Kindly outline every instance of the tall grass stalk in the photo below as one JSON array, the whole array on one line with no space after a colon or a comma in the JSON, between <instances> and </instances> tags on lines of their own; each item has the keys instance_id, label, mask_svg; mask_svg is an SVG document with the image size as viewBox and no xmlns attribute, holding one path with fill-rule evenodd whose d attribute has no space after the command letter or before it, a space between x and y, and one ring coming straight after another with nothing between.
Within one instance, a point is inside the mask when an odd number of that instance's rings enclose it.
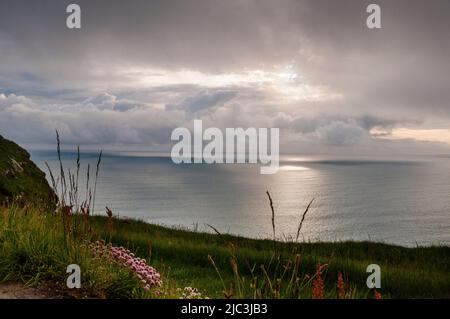
<instances>
[{"instance_id":1,"label":"tall grass stalk","mask_svg":"<svg viewBox=\"0 0 450 319\"><path fill-rule=\"evenodd\" d=\"M314 200L314 197L309 203L306 208L302 215L302 217L297 230L296 238L296 242L297 242L302 228L303 223L305 219L306 215L308 212Z\"/></svg>"},{"instance_id":2,"label":"tall grass stalk","mask_svg":"<svg viewBox=\"0 0 450 319\"><path fill-rule=\"evenodd\" d=\"M271 212L271 218L273 234L273 239L275 242L276 238L275 221L275 213L272 199L270 194L269 191L266 191L267 196L268 196Z\"/></svg>"},{"instance_id":3,"label":"tall grass stalk","mask_svg":"<svg viewBox=\"0 0 450 319\"><path fill-rule=\"evenodd\" d=\"M92 208L92 212L95 213L95 206L96 194L98 178L99 174L99 170L102 159L102 149L99 154L98 160L96 165L96 169L94 185L93 199Z\"/></svg>"}]
</instances>

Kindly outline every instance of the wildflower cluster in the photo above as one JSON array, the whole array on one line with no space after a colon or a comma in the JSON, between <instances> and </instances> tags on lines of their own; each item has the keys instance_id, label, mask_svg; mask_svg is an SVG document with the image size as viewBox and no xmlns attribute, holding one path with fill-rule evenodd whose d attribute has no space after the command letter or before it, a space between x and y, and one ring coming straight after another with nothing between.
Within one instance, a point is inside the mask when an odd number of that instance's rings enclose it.
<instances>
[{"instance_id":1,"label":"wildflower cluster","mask_svg":"<svg viewBox=\"0 0 450 319\"><path fill-rule=\"evenodd\" d=\"M198 289L190 287L185 287L184 289L178 288L177 287L177 292L181 292L181 296L180 299L208 299L207 297L203 297L202 295L203 294L199 292Z\"/></svg>"},{"instance_id":2,"label":"wildflower cluster","mask_svg":"<svg viewBox=\"0 0 450 319\"><path fill-rule=\"evenodd\" d=\"M338 298L340 299L344 299L346 294L345 291L345 283L344 281L342 272L339 272L338 275L337 285L338 291Z\"/></svg>"},{"instance_id":3,"label":"wildflower cluster","mask_svg":"<svg viewBox=\"0 0 450 319\"><path fill-rule=\"evenodd\" d=\"M312 299L323 299L324 297L325 291L325 287L324 282L322 277L322 273L325 268L329 265L325 264L321 265L322 264L318 264L316 268L316 272L314 276L314 279L312 283Z\"/></svg>"},{"instance_id":4,"label":"wildflower cluster","mask_svg":"<svg viewBox=\"0 0 450 319\"><path fill-rule=\"evenodd\" d=\"M382 299L382 296L380 292L378 292L375 288L374 293L374 299Z\"/></svg>"},{"instance_id":5,"label":"wildflower cluster","mask_svg":"<svg viewBox=\"0 0 450 319\"><path fill-rule=\"evenodd\" d=\"M137 257L131 252L127 248L114 246L110 244L106 245L102 241L98 241L90 245L93 252L94 256L99 257L108 256L121 265L127 268L134 273L140 280L143 287L145 291L149 291L152 287L161 287L162 283L161 277L155 268L148 265L144 259Z\"/></svg>"}]
</instances>

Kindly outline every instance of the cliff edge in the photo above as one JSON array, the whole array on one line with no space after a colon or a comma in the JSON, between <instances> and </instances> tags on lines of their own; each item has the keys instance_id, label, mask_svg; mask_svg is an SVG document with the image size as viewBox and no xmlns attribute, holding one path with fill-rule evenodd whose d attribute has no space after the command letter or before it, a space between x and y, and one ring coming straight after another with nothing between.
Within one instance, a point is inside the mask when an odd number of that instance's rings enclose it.
<instances>
[{"instance_id":1,"label":"cliff edge","mask_svg":"<svg viewBox=\"0 0 450 319\"><path fill-rule=\"evenodd\" d=\"M45 175L31 160L28 152L15 143L3 138L0 134L0 204L5 205L13 202L20 205L25 205L29 204L37 206L41 208L53 211L56 205L57 197L47 181Z\"/></svg>"}]
</instances>

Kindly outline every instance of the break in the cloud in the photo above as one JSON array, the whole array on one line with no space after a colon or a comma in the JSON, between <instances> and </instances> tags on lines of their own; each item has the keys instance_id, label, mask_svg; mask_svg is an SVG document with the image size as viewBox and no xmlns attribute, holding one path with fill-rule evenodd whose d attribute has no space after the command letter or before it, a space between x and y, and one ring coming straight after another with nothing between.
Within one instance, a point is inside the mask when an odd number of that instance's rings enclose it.
<instances>
[{"instance_id":1,"label":"break in the cloud","mask_svg":"<svg viewBox=\"0 0 450 319\"><path fill-rule=\"evenodd\" d=\"M177 126L191 127L193 118L201 118L209 125L221 127L280 127L283 152L327 152L378 153L434 151L439 152L448 150L450 122L450 2L446 0L378 1L382 9L382 30L370 30L365 27L367 1L353 0L336 1L254 0L192 0L128 1L126 5L120 1L76 1L82 7L82 30L68 30L65 26L65 8L70 1L31 1L4 0L0 5L0 133L32 146L53 143L55 128L60 131L66 143L165 149L170 145L170 131Z\"/></svg>"},{"instance_id":2,"label":"break in the cloud","mask_svg":"<svg viewBox=\"0 0 450 319\"><path fill-rule=\"evenodd\" d=\"M187 113L195 116L199 113L206 110L214 111L216 107L222 105L236 96L236 92L230 91L217 91L212 93L206 92L200 92L195 96L184 99L181 103L175 104L166 104L166 110L170 111L177 110L183 110Z\"/></svg>"}]
</instances>

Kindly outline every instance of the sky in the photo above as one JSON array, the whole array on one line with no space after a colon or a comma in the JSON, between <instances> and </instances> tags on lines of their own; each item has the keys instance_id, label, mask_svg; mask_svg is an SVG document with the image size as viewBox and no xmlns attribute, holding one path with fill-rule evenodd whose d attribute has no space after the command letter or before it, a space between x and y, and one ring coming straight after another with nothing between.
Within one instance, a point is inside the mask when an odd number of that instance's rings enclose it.
<instances>
[{"instance_id":1,"label":"sky","mask_svg":"<svg viewBox=\"0 0 450 319\"><path fill-rule=\"evenodd\" d=\"M372 155L449 153L450 147L450 0L349 1L297 0L203 0L95 1L41 1L1 0L0 5L0 134L31 148L47 147L55 144L55 128L59 131L65 145L81 145L87 148L151 150L171 150L170 134L175 127L193 127L193 119L202 119L204 127L280 127L280 149L282 153ZM66 5L77 2L81 8L82 27L78 31L66 28ZM372 2L381 6L381 29L368 29L366 8Z\"/></svg>"}]
</instances>

